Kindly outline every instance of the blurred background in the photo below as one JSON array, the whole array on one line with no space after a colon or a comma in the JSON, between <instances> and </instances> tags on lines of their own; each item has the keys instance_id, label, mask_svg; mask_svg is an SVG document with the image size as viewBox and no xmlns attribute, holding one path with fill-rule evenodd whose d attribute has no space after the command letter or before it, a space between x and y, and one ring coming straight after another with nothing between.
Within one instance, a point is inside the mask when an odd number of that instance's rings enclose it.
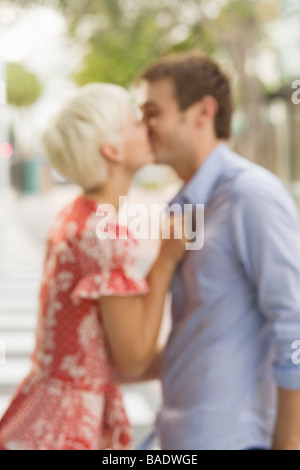
<instances>
[{"instance_id":1,"label":"blurred background","mask_svg":"<svg viewBox=\"0 0 300 470\"><path fill-rule=\"evenodd\" d=\"M50 168L41 144L41 134L51 116L74 89L87 83L100 81L116 83L132 90L136 76L150 61L169 53L197 49L217 59L232 77L236 106L232 127L233 135L230 145L241 154L269 169L281 178L289 188L296 202L300 204L300 106L292 97L300 86L300 39L300 0L124 0L0 0L0 340L6 345L6 361L0 368L0 416L4 411L15 387L27 372L34 339L38 292L47 231L57 212L78 193L78 189L64 180ZM160 401L159 383L124 386L125 403L134 428L136 444L144 437L153 424ZM130 194L131 201L166 202L176 193L181 184L172 170L166 167L150 165L138 172ZM141 256L146 271L155 257L157 246L154 240L143 244ZM164 342L170 325L168 300L160 340Z\"/></svg>"}]
</instances>

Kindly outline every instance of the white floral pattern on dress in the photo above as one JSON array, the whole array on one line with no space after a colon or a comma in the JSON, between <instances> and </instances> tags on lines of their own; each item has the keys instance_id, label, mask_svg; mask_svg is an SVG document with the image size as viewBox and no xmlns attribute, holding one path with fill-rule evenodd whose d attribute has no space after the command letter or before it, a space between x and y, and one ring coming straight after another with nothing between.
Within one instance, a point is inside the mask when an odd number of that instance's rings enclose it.
<instances>
[{"instance_id":1,"label":"white floral pattern on dress","mask_svg":"<svg viewBox=\"0 0 300 470\"><path fill-rule=\"evenodd\" d=\"M61 363L60 368L62 371L66 371L69 377L75 379L79 379L84 377L85 373L85 368L82 366L80 366L80 359L79 355L69 355L65 356Z\"/></svg>"}]
</instances>

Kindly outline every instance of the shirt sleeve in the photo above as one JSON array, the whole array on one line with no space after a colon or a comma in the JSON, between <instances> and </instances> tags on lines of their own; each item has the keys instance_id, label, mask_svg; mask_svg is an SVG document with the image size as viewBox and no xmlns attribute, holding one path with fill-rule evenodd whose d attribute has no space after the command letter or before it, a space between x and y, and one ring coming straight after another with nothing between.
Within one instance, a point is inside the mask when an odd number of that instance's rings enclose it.
<instances>
[{"instance_id":1,"label":"shirt sleeve","mask_svg":"<svg viewBox=\"0 0 300 470\"><path fill-rule=\"evenodd\" d=\"M273 197L256 194L243 194L235 199L232 211L233 233L240 258L249 279L257 290L257 296L258 306L262 314L271 322L274 338L274 379L279 386L285 389L300 390L300 366L297 361L293 361L295 342L300 340L300 235L298 213L292 199L282 192Z\"/></svg>"},{"instance_id":2,"label":"shirt sleeve","mask_svg":"<svg viewBox=\"0 0 300 470\"><path fill-rule=\"evenodd\" d=\"M143 294L149 291L149 286L139 268L137 246L139 241L128 235L125 239L119 238L114 238L100 239L96 236L95 232L91 232L89 237L81 241L79 248L79 267L82 274L75 287L71 295L74 303L78 303L82 299L98 299L103 296L109 296L114 295L123 296Z\"/></svg>"}]
</instances>

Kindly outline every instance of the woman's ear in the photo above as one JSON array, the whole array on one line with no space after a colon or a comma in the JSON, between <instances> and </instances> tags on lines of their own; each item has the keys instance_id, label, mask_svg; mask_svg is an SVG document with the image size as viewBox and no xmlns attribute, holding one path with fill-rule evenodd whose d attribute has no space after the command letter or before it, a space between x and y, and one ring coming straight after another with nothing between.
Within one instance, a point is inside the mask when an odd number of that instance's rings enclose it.
<instances>
[{"instance_id":1,"label":"woman's ear","mask_svg":"<svg viewBox=\"0 0 300 470\"><path fill-rule=\"evenodd\" d=\"M109 143L104 143L106 144L102 144L100 148L101 153L105 159L110 161L113 162L121 162L122 160L122 155L120 151L117 146L114 145Z\"/></svg>"}]
</instances>

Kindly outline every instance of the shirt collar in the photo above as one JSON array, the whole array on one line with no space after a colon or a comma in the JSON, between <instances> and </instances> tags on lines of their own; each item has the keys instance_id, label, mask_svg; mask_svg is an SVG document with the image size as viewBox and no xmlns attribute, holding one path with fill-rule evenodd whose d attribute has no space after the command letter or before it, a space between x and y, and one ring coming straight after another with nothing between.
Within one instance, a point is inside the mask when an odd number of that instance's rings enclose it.
<instances>
[{"instance_id":1,"label":"shirt collar","mask_svg":"<svg viewBox=\"0 0 300 470\"><path fill-rule=\"evenodd\" d=\"M188 183L186 183L175 197L169 204L188 202L192 203L207 204L211 196L214 189L224 173L230 168L232 161L230 158L231 149L224 143L219 143L210 154Z\"/></svg>"}]
</instances>

